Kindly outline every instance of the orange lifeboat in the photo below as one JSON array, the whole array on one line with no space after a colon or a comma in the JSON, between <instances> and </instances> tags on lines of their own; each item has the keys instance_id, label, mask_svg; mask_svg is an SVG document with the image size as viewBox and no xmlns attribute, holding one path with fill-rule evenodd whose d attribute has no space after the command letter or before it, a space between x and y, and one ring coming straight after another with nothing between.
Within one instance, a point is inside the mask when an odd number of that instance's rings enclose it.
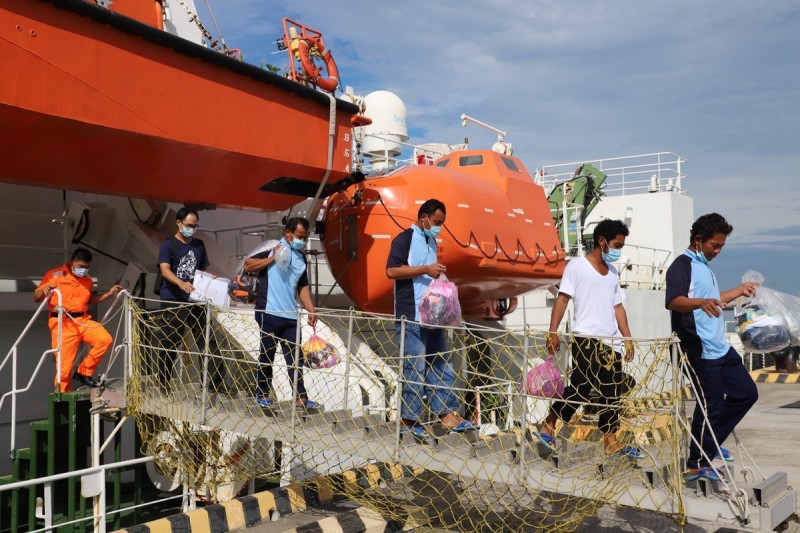
<instances>
[{"instance_id":1,"label":"orange lifeboat","mask_svg":"<svg viewBox=\"0 0 800 533\"><path fill-rule=\"evenodd\" d=\"M361 309L371 312L391 313L393 309L393 281L386 277L385 268L392 238L416 221L419 207L428 198L437 198L446 204L447 218L439 238L439 261L446 265L448 277L457 284L463 312L466 317L496 318L511 310L515 297L532 290L555 283L561 278L565 264L565 254L560 244L543 189L535 183L519 159L488 150L458 151L440 158L434 164L406 167L385 176L367 180L329 198L323 244L331 267L344 291Z\"/></svg>"},{"instance_id":2,"label":"orange lifeboat","mask_svg":"<svg viewBox=\"0 0 800 533\"><path fill-rule=\"evenodd\" d=\"M84 0L16 0L0 3L0 130L6 133L0 146L0 181L28 185L187 203L278 210L286 209L323 188L321 197L345 183L351 183L351 126L361 120L356 106L315 90L161 30L163 2L151 0L113 2L111 10ZM275 124L291 125L293 135Z\"/></svg>"}]
</instances>

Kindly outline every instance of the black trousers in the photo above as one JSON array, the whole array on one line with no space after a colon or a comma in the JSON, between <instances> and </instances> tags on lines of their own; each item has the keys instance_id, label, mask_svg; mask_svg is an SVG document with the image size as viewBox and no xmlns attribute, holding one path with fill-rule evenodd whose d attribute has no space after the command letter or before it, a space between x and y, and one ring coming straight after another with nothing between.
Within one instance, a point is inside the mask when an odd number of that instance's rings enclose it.
<instances>
[{"instance_id":1,"label":"black trousers","mask_svg":"<svg viewBox=\"0 0 800 533\"><path fill-rule=\"evenodd\" d=\"M297 319L291 319L268 314L262 311L256 311L255 317L261 329L261 345L259 361L260 365L257 371L255 395L265 397L272 397L273 364L278 345L280 343L288 371L289 382L293 385L297 373L297 394L299 398L304 400L308 399L303 377L303 367L306 359L301 355L297 365L295 365L295 346L297 330Z\"/></svg>"},{"instance_id":2,"label":"black trousers","mask_svg":"<svg viewBox=\"0 0 800 533\"><path fill-rule=\"evenodd\" d=\"M598 339L576 336L571 344L573 364L573 370L570 376L570 385L566 387L562 401L555 401L552 407L553 411L560 420L569 421L575 413L578 407L577 402L588 402L601 405L597 413L599 420L598 428L605 434L616 432L619 428L619 397L629 390L628 377L622 370L622 356L611 347Z\"/></svg>"},{"instance_id":3,"label":"black trousers","mask_svg":"<svg viewBox=\"0 0 800 533\"><path fill-rule=\"evenodd\" d=\"M162 301L160 314L155 318L154 322L157 326L155 333L156 341L155 359L151 361L150 373L155 374L157 381L164 386L171 381L177 353L182 349L183 338L188 330L199 352L204 352L206 348L206 310L204 305ZM208 384L213 388L221 386L225 378L225 369L221 360L214 356L220 353L212 329L208 345L210 357L208 366L209 378Z\"/></svg>"}]
</instances>

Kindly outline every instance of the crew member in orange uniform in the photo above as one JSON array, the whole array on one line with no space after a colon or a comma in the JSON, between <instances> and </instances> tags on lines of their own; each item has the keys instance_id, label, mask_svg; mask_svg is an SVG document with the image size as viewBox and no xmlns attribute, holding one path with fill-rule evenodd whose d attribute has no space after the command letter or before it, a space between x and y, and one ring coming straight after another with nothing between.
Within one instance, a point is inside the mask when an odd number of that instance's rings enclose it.
<instances>
[{"instance_id":1,"label":"crew member in orange uniform","mask_svg":"<svg viewBox=\"0 0 800 533\"><path fill-rule=\"evenodd\" d=\"M69 262L46 273L40 284L34 292L34 300L39 303L49 296L50 316L48 323L50 329L53 349L58 347L58 315L57 311L58 297L53 292L56 288L61 292L64 311L62 333L61 368L58 370L55 382L56 389L65 392L72 390L70 375L81 341L89 344L91 349L71 378L89 387L97 387L98 383L92 377L102 358L112 343L112 338L106 329L99 323L90 319L87 306L110 299L124 288L119 285L115 285L102 295L92 294L93 283L88 274L92 259L92 253L84 248L76 248Z\"/></svg>"}]
</instances>

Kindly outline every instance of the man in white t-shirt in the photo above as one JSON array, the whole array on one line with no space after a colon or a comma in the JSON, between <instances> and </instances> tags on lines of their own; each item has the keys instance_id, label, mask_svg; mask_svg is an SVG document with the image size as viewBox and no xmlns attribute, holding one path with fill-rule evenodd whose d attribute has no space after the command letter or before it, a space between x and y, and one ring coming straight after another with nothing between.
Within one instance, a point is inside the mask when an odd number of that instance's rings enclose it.
<instances>
[{"instance_id":1,"label":"man in white t-shirt","mask_svg":"<svg viewBox=\"0 0 800 533\"><path fill-rule=\"evenodd\" d=\"M613 337L625 336L625 362L633 361L634 348L623 303L625 296L620 287L617 270L610 264L618 260L628 232L627 227L620 220L603 220L596 227L593 234L594 247L586 256L571 260L566 266L552 312L547 344L549 353L554 354L561 348L557 330L571 298L574 303L574 313L572 349L573 367L569 385L564 392L563 401L554 402L538 436L541 443L552 452L556 446L555 431L557 419L569 421L576 411L578 402L600 403L598 428L604 433L604 450L607 456L627 456L636 459L643 458L638 448L624 445L617 440L619 425L618 399L630 386L626 375L622 370L621 341Z\"/></svg>"}]
</instances>

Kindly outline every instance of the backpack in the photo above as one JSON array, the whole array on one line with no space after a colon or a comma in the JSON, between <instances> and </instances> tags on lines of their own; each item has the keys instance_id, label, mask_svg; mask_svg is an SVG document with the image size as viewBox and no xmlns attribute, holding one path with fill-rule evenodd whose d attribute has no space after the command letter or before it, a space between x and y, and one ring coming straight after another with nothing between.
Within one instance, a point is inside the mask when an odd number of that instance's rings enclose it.
<instances>
[{"instance_id":1,"label":"backpack","mask_svg":"<svg viewBox=\"0 0 800 533\"><path fill-rule=\"evenodd\" d=\"M272 256L272 250L279 241L273 239L263 242L242 259L239 264L228 285L228 294L232 301L247 304L252 304L256 302L258 295L258 276L259 272L248 272L244 270L244 264L247 259L259 253L269 250L270 252L268 256Z\"/></svg>"},{"instance_id":2,"label":"backpack","mask_svg":"<svg viewBox=\"0 0 800 533\"><path fill-rule=\"evenodd\" d=\"M171 242L170 255L170 269L172 269L175 258L177 254L178 248L181 243L173 234L166 239ZM160 289L163 282L163 277L160 270L160 265L157 264L157 272L153 288L153 294L160 297ZM206 255L205 247L203 241L194 237L193 241L196 241L203 254Z\"/></svg>"}]
</instances>

